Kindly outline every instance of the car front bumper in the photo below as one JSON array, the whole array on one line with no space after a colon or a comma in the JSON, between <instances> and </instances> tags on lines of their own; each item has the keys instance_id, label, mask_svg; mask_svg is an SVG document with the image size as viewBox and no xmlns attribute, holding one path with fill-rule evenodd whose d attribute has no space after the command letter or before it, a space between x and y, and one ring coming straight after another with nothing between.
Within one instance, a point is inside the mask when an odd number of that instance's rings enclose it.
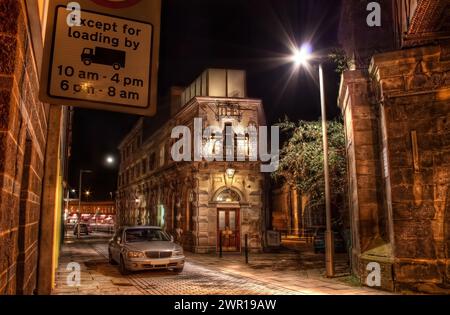
<instances>
[{"instance_id":1,"label":"car front bumper","mask_svg":"<svg viewBox=\"0 0 450 315\"><path fill-rule=\"evenodd\" d=\"M126 259L125 264L126 268L131 271L138 271L158 269L169 269L171 268L178 269L183 267L185 262L185 256L176 256L178 257L173 257L165 259Z\"/></svg>"}]
</instances>

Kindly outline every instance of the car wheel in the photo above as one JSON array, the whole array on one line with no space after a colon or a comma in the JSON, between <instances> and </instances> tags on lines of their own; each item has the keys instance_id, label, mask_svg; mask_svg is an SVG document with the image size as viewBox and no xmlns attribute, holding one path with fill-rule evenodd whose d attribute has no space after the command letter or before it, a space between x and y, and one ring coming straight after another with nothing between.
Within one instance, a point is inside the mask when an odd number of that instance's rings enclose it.
<instances>
[{"instance_id":1,"label":"car wheel","mask_svg":"<svg viewBox=\"0 0 450 315\"><path fill-rule=\"evenodd\" d=\"M111 265L117 265L117 264L113 258L112 254L109 250L108 252L109 262Z\"/></svg>"},{"instance_id":2,"label":"car wheel","mask_svg":"<svg viewBox=\"0 0 450 315\"><path fill-rule=\"evenodd\" d=\"M124 260L122 256L120 258L119 270L122 275L126 275L130 274L130 271L126 268Z\"/></svg>"},{"instance_id":3,"label":"car wheel","mask_svg":"<svg viewBox=\"0 0 450 315\"><path fill-rule=\"evenodd\" d=\"M85 59L84 58L83 63L87 66L91 65L92 61L89 59Z\"/></svg>"},{"instance_id":4,"label":"car wheel","mask_svg":"<svg viewBox=\"0 0 450 315\"><path fill-rule=\"evenodd\" d=\"M113 65L113 69L116 70L120 70L121 69L121 65L116 63Z\"/></svg>"}]
</instances>

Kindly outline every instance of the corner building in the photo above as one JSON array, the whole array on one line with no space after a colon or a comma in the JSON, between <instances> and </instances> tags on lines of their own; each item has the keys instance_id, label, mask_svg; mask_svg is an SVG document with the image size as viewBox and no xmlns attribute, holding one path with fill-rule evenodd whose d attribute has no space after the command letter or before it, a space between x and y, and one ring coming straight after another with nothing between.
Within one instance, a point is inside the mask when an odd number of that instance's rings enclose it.
<instances>
[{"instance_id":1,"label":"corner building","mask_svg":"<svg viewBox=\"0 0 450 315\"><path fill-rule=\"evenodd\" d=\"M203 129L212 125L224 131L228 125L235 130L265 125L265 117L261 100L248 98L246 94L246 76L244 71L219 69L208 69L186 89L172 88L170 99L165 101L171 105L159 109L158 119L141 119L120 145L121 159L117 199L118 220L120 225L147 225L160 226L175 236L185 249L198 253L218 252L222 235L222 250L240 252L244 245L245 235L248 235L249 248L253 251L260 251L266 223L266 213L265 174L260 172L260 162L250 162L248 157L252 145L249 135L235 136L233 147L214 148L215 152L225 152L231 149L246 156L246 162L194 161L194 142L192 146L192 162L174 162L171 156L172 145L179 139L171 139L172 129L177 126L186 126L190 129L193 140L195 118L202 118ZM202 145L208 139L202 138Z\"/></svg>"}]
</instances>

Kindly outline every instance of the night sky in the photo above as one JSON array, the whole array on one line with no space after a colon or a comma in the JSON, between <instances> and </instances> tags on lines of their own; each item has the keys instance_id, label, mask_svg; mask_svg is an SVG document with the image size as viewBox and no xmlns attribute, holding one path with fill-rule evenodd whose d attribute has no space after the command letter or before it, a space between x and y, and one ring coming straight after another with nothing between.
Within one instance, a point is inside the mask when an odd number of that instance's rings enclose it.
<instances>
[{"instance_id":1,"label":"night sky","mask_svg":"<svg viewBox=\"0 0 450 315\"><path fill-rule=\"evenodd\" d=\"M167 94L171 86L187 86L205 69L210 67L243 69L247 71L248 97L263 99L269 125L276 122L287 115L292 120L314 120L320 117L320 100L316 73L312 76L302 70L290 78L292 71L292 64L280 62L282 58L290 55L289 40L298 46L305 41L310 41L316 51L337 46L340 0L163 0L162 24L159 79L159 93L162 97ZM79 168L95 170L93 174L84 175L83 190L89 189L92 193L91 200L106 200L110 198L110 193L116 190L118 159L117 147L121 140L130 130L139 117L108 112L75 109L72 155L70 160L69 181L71 188L78 189ZM337 99L339 76L330 65L325 70L328 114L329 118L338 116ZM116 157L116 166L106 166L105 159L110 153Z\"/></svg>"}]
</instances>

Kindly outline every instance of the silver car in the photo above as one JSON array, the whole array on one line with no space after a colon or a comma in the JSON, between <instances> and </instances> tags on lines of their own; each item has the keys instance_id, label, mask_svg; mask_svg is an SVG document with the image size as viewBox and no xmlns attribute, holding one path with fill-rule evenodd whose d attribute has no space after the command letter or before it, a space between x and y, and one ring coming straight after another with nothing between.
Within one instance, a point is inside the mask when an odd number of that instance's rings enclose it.
<instances>
[{"instance_id":1,"label":"silver car","mask_svg":"<svg viewBox=\"0 0 450 315\"><path fill-rule=\"evenodd\" d=\"M140 226L128 227L119 228L109 243L108 251L109 253L109 262L112 264L119 264L119 269L122 274L127 274L131 271L139 271L157 269L172 269L177 272L181 272L184 267L185 258L182 247L173 242L173 238L163 231L160 227Z\"/></svg>"}]
</instances>

